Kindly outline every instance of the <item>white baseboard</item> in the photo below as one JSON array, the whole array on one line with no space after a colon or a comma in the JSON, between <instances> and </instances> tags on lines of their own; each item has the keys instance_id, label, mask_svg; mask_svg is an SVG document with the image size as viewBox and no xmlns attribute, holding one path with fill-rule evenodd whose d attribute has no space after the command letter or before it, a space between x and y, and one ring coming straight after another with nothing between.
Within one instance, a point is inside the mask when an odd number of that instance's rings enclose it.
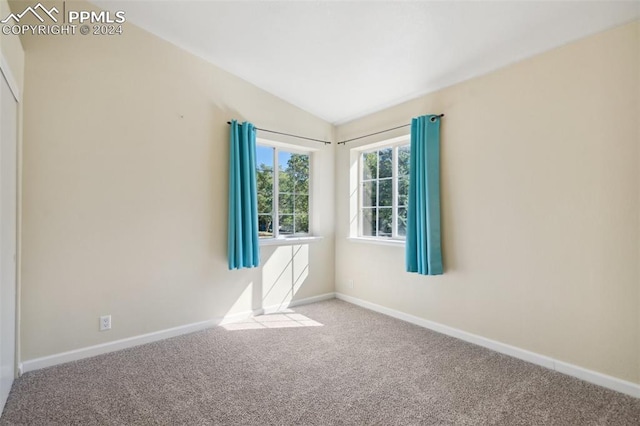
<instances>
[{"instance_id":1,"label":"white baseboard","mask_svg":"<svg viewBox=\"0 0 640 426\"><path fill-rule=\"evenodd\" d=\"M24 361L18 367L19 371L23 373L95 356L120 350L169 338L198 331L220 325L245 319L257 315L274 312L281 309L335 298L334 292L321 295L293 301L281 306L272 306L251 311L247 311L208 320L167 329L123 339L78 349L43 357Z\"/></svg>"},{"instance_id":2,"label":"white baseboard","mask_svg":"<svg viewBox=\"0 0 640 426\"><path fill-rule=\"evenodd\" d=\"M627 381L590 370L571 364L554 359L550 357L529 351L454 328L408 314L341 293L336 293L335 297L346 302L399 319L434 331L460 339L507 355L563 373L597 385L635 397L640 399L640 385L632 382Z\"/></svg>"},{"instance_id":3,"label":"white baseboard","mask_svg":"<svg viewBox=\"0 0 640 426\"><path fill-rule=\"evenodd\" d=\"M262 313L267 314L277 312L284 309L307 304L314 303L326 300L333 299L336 297L334 292L331 292L320 295L302 299L298 300L293 300L287 303L279 305L273 305L266 307L262 308Z\"/></svg>"},{"instance_id":4,"label":"white baseboard","mask_svg":"<svg viewBox=\"0 0 640 426\"><path fill-rule=\"evenodd\" d=\"M276 312L283 309L326 300L336 298L370 310L378 312L444 334L511 356L572 376L591 383L635 397L640 399L640 385L590 370L568 363L451 327L421 318L350 296L339 293L327 293L320 295L293 301L286 304L269 306L258 310L242 312L227 316L181 326L110 342L25 361L19 365L19 371L23 373L95 356L190 333L227 323L237 321L261 314Z\"/></svg>"}]
</instances>

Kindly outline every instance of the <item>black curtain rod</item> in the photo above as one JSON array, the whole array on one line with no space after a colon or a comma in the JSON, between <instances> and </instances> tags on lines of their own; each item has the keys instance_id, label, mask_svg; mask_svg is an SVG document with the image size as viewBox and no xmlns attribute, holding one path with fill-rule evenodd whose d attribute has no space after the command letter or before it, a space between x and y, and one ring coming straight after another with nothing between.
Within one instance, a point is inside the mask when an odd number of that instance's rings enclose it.
<instances>
[{"instance_id":1,"label":"black curtain rod","mask_svg":"<svg viewBox=\"0 0 640 426\"><path fill-rule=\"evenodd\" d=\"M277 134L294 137L300 139L302 139L322 143L326 145L332 143L329 141L315 139L297 135L280 132L261 128L255 127L255 129L260 131ZM229 122L228 120L227 124L231 124L230 120Z\"/></svg>"},{"instance_id":2,"label":"black curtain rod","mask_svg":"<svg viewBox=\"0 0 640 426\"><path fill-rule=\"evenodd\" d=\"M388 129L358 137L338 142L337 145L343 144L343 145L349 142L350 142L361 139L371 136L387 132L401 128L406 127L412 125L410 124L411 123L407 124ZM436 117L440 118L444 117L444 114L440 114L435 116ZM435 117L432 117L431 121L436 121L432 119Z\"/></svg>"}]
</instances>

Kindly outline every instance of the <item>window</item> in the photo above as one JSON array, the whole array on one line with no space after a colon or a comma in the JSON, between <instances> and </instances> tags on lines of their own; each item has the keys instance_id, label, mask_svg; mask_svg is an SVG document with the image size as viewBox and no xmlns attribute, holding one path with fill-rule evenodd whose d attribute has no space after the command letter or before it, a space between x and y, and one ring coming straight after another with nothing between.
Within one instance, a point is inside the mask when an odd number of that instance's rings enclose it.
<instances>
[{"instance_id":1,"label":"window","mask_svg":"<svg viewBox=\"0 0 640 426\"><path fill-rule=\"evenodd\" d=\"M359 201L359 236L386 239L404 239L406 234L410 157L410 145L405 137L400 142L375 149L362 151L359 156L359 188L360 192Z\"/></svg>"},{"instance_id":2,"label":"window","mask_svg":"<svg viewBox=\"0 0 640 426\"><path fill-rule=\"evenodd\" d=\"M284 237L309 235L309 208L310 194L309 190L310 162L310 154L258 143L256 150L256 173L258 204L258 221L259 237L263 239ZM274 171L277 171L277 178L274 180Z\"/></svg>"}]
</instances>

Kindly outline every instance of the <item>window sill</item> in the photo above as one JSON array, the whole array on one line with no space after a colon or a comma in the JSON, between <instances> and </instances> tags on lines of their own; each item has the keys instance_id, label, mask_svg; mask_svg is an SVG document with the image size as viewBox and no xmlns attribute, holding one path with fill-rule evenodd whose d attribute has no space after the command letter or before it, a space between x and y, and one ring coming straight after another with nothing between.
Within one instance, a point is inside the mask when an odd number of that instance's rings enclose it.
<instances>
[{"instance_id":1,"label":"window sill","mask_svg":"<svg viewBox=\"0 0 640 426\"><path fill-rule=\"evenodd\" d=\"M300 244L311 243L319 241L323 239L323 237L317 236L307 236L303 237L277 238L263 239L259 240L259 246L277 246L296 245Z\"/></svg>"},{"instance_id":2,"label":"window sill","mask_svg":"<svg viewBox=\"0 0 640 426\"><path fill-rule=\"evenodd\" d=\"M405 240L383 240L378 238L356 237L348 237L347 240L351 242L368 244L389 246L396 247L405 247Z\"/></svg>"}]
</instances>

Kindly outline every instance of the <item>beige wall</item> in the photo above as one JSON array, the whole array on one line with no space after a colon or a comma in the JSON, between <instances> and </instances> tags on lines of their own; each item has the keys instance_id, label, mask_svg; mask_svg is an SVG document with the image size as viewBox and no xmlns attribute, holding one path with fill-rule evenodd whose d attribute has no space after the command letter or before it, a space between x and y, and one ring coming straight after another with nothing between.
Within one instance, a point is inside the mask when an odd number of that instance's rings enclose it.
<instances>
[{"instance_id":1,"label":"beige wall","mask_svg":"<svg viewBox=\"0 0 640 426\"><path fill-rule=\"evenodd\" d=\"M318 149L313 159L314 228L324 240L303 246L262 248L263 268L229 272L226 257L228 119L246 119L261 127L323 139L332 138L333 126L134 26L126 25L122 36L38 36L25 38L24 198L22 308L22 361L266 306L290 299L304 298L333 291L334 249L333 233L334 192L334 147L311 143L304 145ZM98 316L112 314L113 330L98 332ZM90 4L67 2L67 8L86 9Z\"/></svg>"},{"instance_id":2,"label":"beige wall","mask_svg":"<svg viewBox=\"0 0 640 426\"><path fill-rule=\"evenodd\" d=\"M24 40L26 55L25 81L22 324L22 361L69 350L275 304L292 297L303 298L335 290L353 296L624 379L640 382L640 282L639 269L640 192L638 22L570 44L498 71L335 128L229 74L129 24L119 37L31 37ZM321 138L344 139L406 123L412 116L444 111L442 135L442 207L446 274L437 278L405 274L403 249L348 242L350 147L306 144L319 150L314 154L314 227L325 239L305 246L263 247L263 268L229 272L226 266L227 119L247 119L262 127ZM112 314L113 330L98 333L98 316Z\"/></svg>"},{"instance_id":3,"label":"beige wall","mask_svg":"<svg viewBox=\"0 0 640 426\"><path fill-rule=\"evenodd\" d=\"M429 113L445 113L442 129L442 217L445 275L430 278L404 272L404 248L361 244L347 241L349 229L350 151L357 143L337 147L336 291L633 382L640 382L639 321L639 116L639 23L635 22L576 42L483 76L337 127L337 139L341 140L408 123L411 117ZM345 284L354 279L353 290Z\"/></svg>"}]
</instances>

